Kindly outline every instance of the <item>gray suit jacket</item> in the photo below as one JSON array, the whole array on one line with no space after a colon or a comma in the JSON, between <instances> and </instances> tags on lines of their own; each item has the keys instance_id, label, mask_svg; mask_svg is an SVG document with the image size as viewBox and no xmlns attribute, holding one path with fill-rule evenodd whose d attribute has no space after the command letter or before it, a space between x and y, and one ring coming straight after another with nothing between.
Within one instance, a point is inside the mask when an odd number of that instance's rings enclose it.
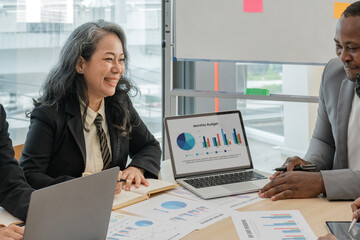
<instances>
[{"instance_id":1,"label":"gray suit jacket","mask_svg":"<svg viewBox=\"0 0 360 240\"><path fill-rule=\"evenodd\" d=\"M316 164L322 175L325 187L327 197L329 200L344 199L354 199L360 196L360 171L355 171L348 169L348 160L347 139L348 125L354 94L354 88L355 84L347 78L341 61L337 58L330 61L325 68L320 86L319 99L318 115L313 135L305 159Z\"/></svg>"}]
</instances>

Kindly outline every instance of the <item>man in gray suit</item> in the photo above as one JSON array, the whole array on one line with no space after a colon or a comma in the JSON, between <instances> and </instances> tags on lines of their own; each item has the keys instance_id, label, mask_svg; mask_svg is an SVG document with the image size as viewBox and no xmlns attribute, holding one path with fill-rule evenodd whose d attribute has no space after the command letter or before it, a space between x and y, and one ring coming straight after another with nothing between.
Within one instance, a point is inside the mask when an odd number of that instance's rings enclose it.
<instances>
[{"instance_id":1,"label":"man in gray suit","mask_svg":"<svg viewBox=\"0 0 360 240\"><path fill-rule=\"evenodd\" d=\"M271 181L258 192L261 197L277 200L288 198L303 198L316 197L320 194L325 194L329 200L342 199L354 199L360 196L360 72L360 0L351 4L343 13L336 27L335 41L337 58L330 61L325 68L320 88L318 114L315 129L306 155L303 160L299 157L288 158L284 164L287 168L287 172L277 172L271 177ZM310 164L315 162L318 172L308 172L292 171L295 166Z\"/></svg>"}]
</instances>

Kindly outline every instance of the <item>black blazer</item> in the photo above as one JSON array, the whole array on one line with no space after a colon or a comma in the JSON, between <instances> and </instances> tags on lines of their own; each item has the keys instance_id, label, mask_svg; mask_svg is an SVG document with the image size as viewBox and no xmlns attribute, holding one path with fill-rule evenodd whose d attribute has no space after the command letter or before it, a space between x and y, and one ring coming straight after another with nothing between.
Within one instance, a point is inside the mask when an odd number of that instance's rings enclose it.
<instances>
[{"instance_id":1,"label":"black blazer","mask_svg":"<svg viewBox=\"0 0 360 240\"><path fill-rule=\"evenodd\" d=\"M23 171L19 166L17 162L14 158L14 152L11 139L9 137L8 128L8 124L6 121L6 114L4 108L0 103L0 206L7 210L9 213L22 220L25 221L27 214L30 197L33 190L26 182Z\"/></svg>"},{"instance_id":2,"label":"black blazer","mask_svg":"<svg viewBox=\"0 0 360 240\"><path fill-rule=\"evenodd\" d=\"M85 143L79 102L77 99L72 101L68 100L59 103L58 107L41 105L39 107L35 107L31 114L31 120L29 130L20 161L20 163L24 170L26 178L30 185L37 189L75 178L81 176L85 169L86 157ZM157 178L160 168L160 163L161 151L158 142L149 131L139 116L135 109L131 105L129 110L133 127L130 138L121 138L118 130L112 126L110 113L106 110L110 108L105 97L105 106L106 118L110 136L112 155L112 161L110 167L119 166L121 170L125 169L128 157L132 159L129 165L141 168L145 170L145 177Z\"/></svg>"}]
</instances>

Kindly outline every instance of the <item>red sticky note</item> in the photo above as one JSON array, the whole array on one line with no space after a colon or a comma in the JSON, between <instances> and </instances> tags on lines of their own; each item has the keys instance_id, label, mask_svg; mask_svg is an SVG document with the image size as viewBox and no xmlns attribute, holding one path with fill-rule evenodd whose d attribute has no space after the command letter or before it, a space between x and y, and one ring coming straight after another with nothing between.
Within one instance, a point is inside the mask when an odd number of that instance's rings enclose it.
<instances>
[{"instance_id":1,"label":"red sticky note","mask_svg":"<svg viewBox=\"0 0 360 240\"><path fill-rule=\"evenodd\" d=\"M263 0L243 0L243 4L244 12L255 12L260 13L258 12L263 12Z\"/></svg>"}]
</instances>

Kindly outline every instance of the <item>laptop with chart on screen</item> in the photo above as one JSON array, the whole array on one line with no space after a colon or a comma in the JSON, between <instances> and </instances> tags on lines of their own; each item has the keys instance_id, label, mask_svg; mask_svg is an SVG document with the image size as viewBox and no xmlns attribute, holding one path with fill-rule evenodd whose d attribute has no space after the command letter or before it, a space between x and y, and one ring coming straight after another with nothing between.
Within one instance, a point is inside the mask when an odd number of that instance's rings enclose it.
<instances>
[{"instance_id":1,"label":"laptop with chart on screen","mask_svg":"<svg viewBox=\"0 0 360 240\"><path fill-rule=\"evenodd\" d=\"M201 197L205 199L257 191L267 183L269 175L254 169L251 158L242 118L240 111L233 111L165 117L165 126L170 153L172 166L175 180L183 186Z\"/></svg>"}]
</instances>

